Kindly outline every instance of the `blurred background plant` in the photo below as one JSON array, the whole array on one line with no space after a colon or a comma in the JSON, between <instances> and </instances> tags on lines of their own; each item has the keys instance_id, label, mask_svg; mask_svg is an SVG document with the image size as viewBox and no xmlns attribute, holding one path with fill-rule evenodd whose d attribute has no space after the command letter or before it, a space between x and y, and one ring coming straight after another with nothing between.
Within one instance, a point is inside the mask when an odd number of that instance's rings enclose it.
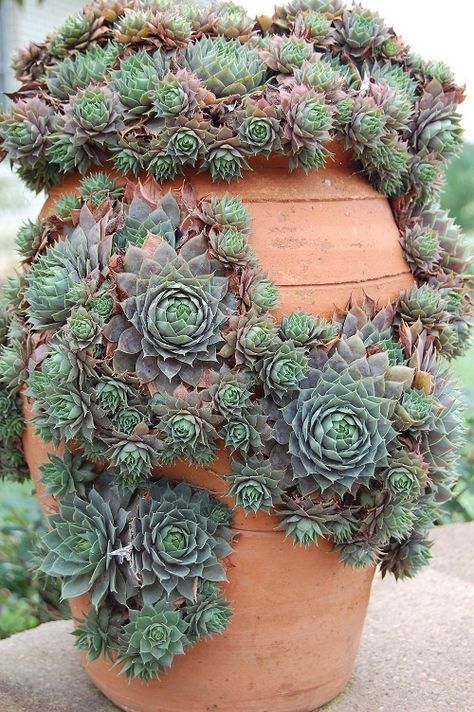
<instances>
[{"instance_id":1,"label":"blurred background plant","mask_svg":"<svg viewBox=\"0 0 474 712\"><path fill-rule=\"evenodd\" d=\"M44 575L39 576L34 572L35 552L40 536L45 532L45 524L36 501L32 493L32 482L21 483L2 481L0 485L0 639L47 621L68 617L68 604L60 602L60 585L57 579L50 579Z\"/></svg>"},{"instance_id":2,"label":"blurred background plant","mask_svg":"<svg viewBox=\"0 0 474 712\"><path fill-rule=\"evenodd\" d=\"M47 621L69 616L67 604L60 602L59 588L56 581L34 575L35 548L46 526L33 493L32 482L4 482L0 471L0 639ZM0 91L12 89L12 77L7 73L8 56L14 47L46 35L51 16L58 25L65 16L80 9L84 0L45 0L40 4L35 0L0 0ZM460 465L460 478L454 490L455 496L450 502L444 505L440 523L474 520L474 345L465 356L455 361L455 369L465 389L468 436ZM44 199L42 195L34 196L12 175L4 161L0 166L0 282L13 272L18 257L14 249L14 238L19 225L26 219L36 216ZM452 216L471 238L474 253L474 143L466 143L461 156L452 162L447 174L447 183L442 198L443 207L451 211ZM372 6L386 16L395 11L391 0L365 0L364 4ZM410 22L410 11L407 6L400 11L407 27ZM254 11L253 2L244 0L246 7ZM259 0L259 9L263 8L263 0ZM464 124L469 125L468 112ZM472 100L469 109L472 114Z\"/></svg>"}]
</instances>

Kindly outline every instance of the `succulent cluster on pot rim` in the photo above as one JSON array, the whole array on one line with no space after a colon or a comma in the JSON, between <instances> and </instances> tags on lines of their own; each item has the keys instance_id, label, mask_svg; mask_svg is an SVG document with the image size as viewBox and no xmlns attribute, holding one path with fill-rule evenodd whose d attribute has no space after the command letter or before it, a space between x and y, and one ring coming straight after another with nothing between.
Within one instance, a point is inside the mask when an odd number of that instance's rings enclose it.
<instances>
[{"instance_id":1,"label":"succulent cluster on pot rim","mask_svg":"<svg viewBox=\"0 0 474 712\"><path fill-rule=\"evenodd\" d=\"M351 149L362 170L377 189L391 197L412 194L425 201L438 189L444 164L460 149L461 135L457 106L464 96L444 62L423 62L377 14L356 4L345 7L343 2L289 2L269 16L251 17L231 0L214 0L208 6L194 0L172 3L167 0L120 0L116 2L93 2L69 19L43 43L32 43L14 56L13 67L21 88L12 94L12 107L0 117L0 153L15 163L22 178L34 189L48 188L68 173L83 172L111 161L120 172L133 177L145 169L162 182L194 168L209 171L215 180L233 180L251 167L254 156L286 155L290 168L317 169L330 157L330 141L338 139Z\"/></svg>"},{"instance_id":2,"label":"succulent cluster on pot rim","mask_svg":"<svg viewBox=\"0 0 474 712\"><path fill-rule=\"evenodd\" d=\"M445 65L420 61L374 12L336 2L291 2L272 16L253 19L232 2L197 4L100 0L68 20L57 33L19 53L14 65L22 86L0 123L0 148L31 186L48 188L61 173L84 172L77 194L60 196L50 216L22 225L16 238L23 269L5 284L0 302L1 475L26 477L21 441L24 424L19 390L25 386L37 432L47 442L66 447L63 455L51 455L41 469L42 483L59 504L45 539L44 573L62 578L65 598L88 593L92 609L75 629L76 643L91 659L110 655L128 676L149 680L198 640L224 631L232 611L221 591L232 543L232 512L224 501L173 477L183 460L205 468L224 450L230 455L227 496L246 513L271 512L295 545L309 546L328 539L345 564L359 567L380 564L382 572L411 577L430 559L428 533L453 485L462 433L460 395L448 362L466 349L472 316L472 286L467 249L458 228L436 202L440 172L460 144L457 105L463 96ZM403 249L416 285L389 304L350 301L336 309L331 320L299 311L273 318L279 292L252 250L252 219L242 201L233 195L197 197L189 180L169 191L160 182L200 167L218 180L230 180L252 165L254 155L287 154L290 168L315 169L331 158L329 142L343 140L376 188L390 197ZM117 181L107 169L111 163L125 178Z\"/></svg>"}]
</instances>

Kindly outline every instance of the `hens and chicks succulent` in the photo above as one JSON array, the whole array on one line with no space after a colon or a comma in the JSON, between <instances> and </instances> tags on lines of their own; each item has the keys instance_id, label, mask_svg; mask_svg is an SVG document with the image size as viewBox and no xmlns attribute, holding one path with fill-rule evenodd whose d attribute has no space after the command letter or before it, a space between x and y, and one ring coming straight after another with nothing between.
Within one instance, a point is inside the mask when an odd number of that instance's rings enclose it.
<instances>
[{"instance_id":1,"label":"hens and chicks succulent","mask_svg":"<svg viewBox=\"0 0 474 712\"><path fill-rule=\"evenodd\" d=\"M444 62L423 62L373 11L331 0L296 0L276 9L274 15L253 19L233 1L216 1L206 6L192 0L177 3L166 0L100 0L70 18L43 43L32 43L14 57L14 70L22 86L13 96L12 108L0 118L0 151L16 164L21 177L36 190L52 186L64 173L81 172L110 160L121 173L135 176L144 168L161 182L193 169L208 170L215 180L233 180L252 166L252 157L284 153L291 168L318 169L330 156L330 142L336 138L345 143L377 189L391 197L411 192L424 201L439 185L444 164L460 148L461 136L457 106L464 96Z\"/></svg>"},{"instance_id":2,"label":"hens and chicks succulent","mask_svg":"<svg viewBox=\"0 0 474 712\"><path fill-rule=\"evenodd\" d=\"M230 1L205 7L193 2L99 0L68 20L56 34L18 54L14 66L22 84L11 109L0 119L0 147L28 184L38 189L52 185L62 173L84 172L77 195L63 194L50 217L23 224L16 239L24 270L6 282L0 304L1 474L24 478L20 387L26 382L36 429L44 440L67 448L42 466L42 482L60 506L44 542L43 572L62 578L64 597L89 593L93 609L76 628L77 645L92 658L109 654L128 675L150 680L199 639L224 631L232 611L220 591L232 537L232 511L203 489L170 479L169 467L183 460L206 467L225 449L230 455L228 494L246 513L271 512L294 543L308 547L322 537L332 542L342 561L356 567L380 563L382 573L411 576L430 559L427 531L436 519L439 505L449 497L462 435L460 398L447 361L463 352L469 339L472 287L466 247L456 225L435 203L443 164L459 149L460 133L456 105L463 97L446 65L421 61L375 13L334 0L292 0L272 16L253 19ZM329 156L334 138L344 141L374 185L391 197L404 251L417 284L383 309L370 300L336 309L331 321L299 311L273 319L279 290L261 269L251 247L251 219L242 201L230 195L197 199L189 181L169 192L158 183L199 167L217 180L231 180L251 165L253 155L287 154L290 168L318 168ZM118 182L96 167L107 161L128 177L148 172L140 181Z\"/></svg>"}]
</instances>

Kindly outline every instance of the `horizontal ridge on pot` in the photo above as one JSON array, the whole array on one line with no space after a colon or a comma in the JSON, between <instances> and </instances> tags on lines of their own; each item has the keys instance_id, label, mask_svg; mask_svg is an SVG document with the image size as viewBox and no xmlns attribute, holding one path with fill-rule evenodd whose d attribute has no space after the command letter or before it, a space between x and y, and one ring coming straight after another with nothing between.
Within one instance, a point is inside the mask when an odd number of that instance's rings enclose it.
<instances>
[{"instance_id":1,"label":"horizontal ridge on pot","mask_svg":"<svg viewBox=\"0 0 474 712\"><path fill-rule=\"evenodd\" d=\"M334 156L317 172L307 175L300 169L288 175L286 159L276 156L266 160L252 159L253 171L233 183L231 187L215 184L204 174L189 174L188 178L200 198L212 194L223 196L230 192L244 200L252 219L251 243L263 267L279 288L280 298L274 313L278 316L301 309L330 318L335 307L342 307L351 295L360 300L364 294L383 303L396 297L401 290L410 288L414 282L399 243L399 233L386 198L372 188L360 174L348 153L336 142L331 147ZM45 217L54 211L54 204L60 195L78 193L80 177L67 177L51 190L41 214ZM182 179L163 184L163 190L182 187ZM121 179L112 169L110 175Z\"/></svg>"}]
</instances>

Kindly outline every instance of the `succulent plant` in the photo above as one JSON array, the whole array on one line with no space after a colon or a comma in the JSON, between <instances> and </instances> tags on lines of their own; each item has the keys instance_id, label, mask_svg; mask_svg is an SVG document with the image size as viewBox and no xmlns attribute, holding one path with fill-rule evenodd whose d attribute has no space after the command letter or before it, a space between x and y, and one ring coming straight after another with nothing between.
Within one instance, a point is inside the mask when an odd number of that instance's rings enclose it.
<instances>
[{"instance_id":1,"label":"succulent plant","mask_svg":"<svg viewBox=\"0 0 474 712\"><path fill-rule=\"evenodd\" d=\"M221 226L231 226L243 232L247 232L250 225L250 217L246 207L240 199L233 196L226 195L222 198L213 195L210 200L201 202L201 210L198 215L203 221L212 226L218 225Z\"/></svg>"},{"instance_id":2,"label":"succulent plant","mask_svg":"<svg viewBox=\"0 0 474 712\"><path fill-rule=\"evenodd\" d=\"M123 195L123 187L119 185L111 178L106 174L102 172L93 172L81 181L80 190L81 197L85 200L90 200L93 206L97 207L103 203L106 199L115 200L119 198Z\"/></svg>"},{"instance_id":3,"label":"succulent plant","mask_svg":"<svg viewBox=\"0 0 474 712\"><path fill-rule=\"evenodd\" d=\"M101 657L108 657L112 658L111 652L112 648L117 646L120 637L123 617L120 613L116 613L106 605L102 605L98 610L93 609L83 618L78 621L72 633L76 638L75 645L79 650L84 651L87 655L88 661L91 662Z\"/></svg>"},{"instance_id":4,"label":"succulent plant","mask_svg":"<svg viewBox=\"0 0 474 712\"><path fill-rule=\"evenodd\" d=\"M187 46L183 59L184 64L187 69L197 75L207 88L219 98L236 94L242 96L248 94L264 84L267 72L265 64L260 58L257 51L235 39L227 39L223 37L212 38L202 37L194 43Z\"/></svg>"},{"instance_id":5,"label":"succulent plant","mask_svg":"<svg viewBox=\"0 0 474 712\"><path fill-rule=\"evenodd\" d=\"M398 310L401 319L409 324L413 323L419 319L422 323L424 327L430 330L435 330L446 322L447 318L443 296L439 291L426 284L423 284L419 287L414 287L410 290L401 294Z\"/></svg>"},{"instance_id":6,"label":"succulent plant","mask_svg":"<svg viewBox=\"0 0 474 712\"><path fill-rule=\"evenodd\" d=\"M280 330L281 337L286 340L293 341L296 347L303 347L308 348L314 346L324 344L333 341L338 335L338 330L336 325L323 318L310 316L304 312L295 312L284 316L281 321Z\"/></svg>"},{"instance_id":7,"label":"succulent plant","mask_svg":"<svg viewBox=\"0 0 474 712\"><path fill-rule=\"evenodd\" d=\"M311 41L319 47L326 48L335 43L335 30L332 25L331 20L324 12L314 12L302 13L297 15L295 21L294 31L296 35L304 37Z\"/></svg>"},{"instance_id":8,"label":"succulent plant","mask_svg":"<svg viewBox=\"0 0 474 712\"><path fill-rule=\"evenodd\" d=\"M422 390L415 388L411 388L404 392L399 404L397 404L397 416L403 429L409 428L413 430L422 429L426 428L439 409L439 405L433 396L427 394Z\"/></svg>"},{"instance_id":9,"label":"succulent plant","mask_svg":"<svg viewBox=\"0 0 474 712\"><path fill-rule=\"evenodd\" d=\"M212 386L209 391L216 409L222 416L236 416L241 415L243 410L248 408L250 402L251 392L248 385L243 378L233 373L224 373L217 383Z\"/></svg>"},{"instance_id":10,"label":"succulent plant","mask_svg":"<svg viewBox=\"0 0 474 712\"><path fill-rule=\"evenodd\" d=\"M192 25L186 17L179 12L173 11L170 6L166 8L163 8L161 12L156 12L151 18L149 23L153 36L159 41L162 48L169 51L179 48L186 47L191 37L192 31Z\"/></svg>"},{"instance_id":11,"label":"succulent plant","mask_svg":"<svg viewBox=\"0 0 474 712\"><path fill-rule=\"evenodd\" d=\"M150 435L145 428L143 432L139 432L130 434L122 433L112 438L108 449L100 452L101 456L109 460L114 469L115 480L121 488L129 492L146 483L150 477L152 466L156 464L160 447L160 443L154 435Z\"/></svg>"},{"instance_id":12,"label":"succulent plant","mask_svg":"<svg viewBox=\"0 0 474 712\"><path fill-rule=\"evenodd\" d=\"M70 288L86 277L106 273L108 268L108 257L110 253L110 238L101 236L100 223L96 223L87 208L83 206L78 226L67 240L60 241L48 249L35 264L27 276L28 285L26 292L28 320L35 330L54 329L64 324L70 313L71 309L66 297Z\"/></svg>"},{"instance_id":13,"label":"succulent plant","mask_svg":"<svg viewBox=\"0 0 474 712\"><path fill-rule=\"evenodd\" d=\"M343 494L348 491L353 491L373 477L377 467L386 467L389 448L396 435L391 421L396 403L386 394L393 390L401 395L401 385L385 379L384 371L388 378L388 356L382 352L367 357L365 347L359 336L355 335L339 343L333 356L310 372L307 381L303 382L294 400L284 407L276 424L276 439L282 445L288 448L293 480L305 495L314 492Z\"/></svg>"},{"instance_id":14,"label":"succulent plant","mask_svg":"<svg viewBox=\"0 0 474 712\"><path fill-rule=\"evenodd\" d=\"M46 79L46 83L51 95L66 102L78 89L82 89L94 82L101 83L108 74L118 55L118 47L111 42L105 46L93 45L86 51L69 56L51 68Z\"/></svg>"},{"instance_id":15,"label":"succulent plant","mask_svg":"<svg viewBox=\"0 0 474 712\"><path fill-rule=\"evenodd\" d=\"M292 73L294 69L300 67L305 59L308 59L313 53L313 45L302 38L293 36L287 37L279 35L274 35L270 40L267 48L261 50L260 55L264 62L275 72L286 74Z\"/></svg>"},{"instance_id":16,"label":"succulent plant","mask_svg":"<svg viewBox=\"0 0 474 712\"><path fill-rule=\"evenodd\" d=\"M345 518L337 513L337 507L330 503L315 503L310 499L301 499L295 500L284 494L283 499L283 507L277 513L283 519L277 529L285 529L287 537L291 536L297 545L307 546L317 543L318 537L329 537L339 544L347 543L352 537L354 521L350 515Z\"/></svg>"},{"instance_id":17,"label":"succulent plant","mask_svg":"<svg viewBox=\"0 0 474 712\"><path fill-rule=\"evenodd\" d=\"M229 332L224 336L226 343L219 353L225 358L233 356L237 365L244 365L251 367L260 358L269 352L276 338L276 329L272 320L268 316L251 313L247 315L231 317L229 321Z\"/></svg>"},{"instance_id":18,"label":"succulent plant","mask_svg":"<svg viewBox=\"0 0 474 712\"><path fill-rule=\"evenodd\" d=\"M322 143L329 141L332 124L332 108L326 103L324 95L319 94L314 91L298 84L289 92L282 92L281 99L282 109L285 116L285 122L283 134L283 140L291 145L292 155L296 155L303 149L310 150Z\"/></svg>"},{"instance_id":19,"label":"succulent plant","mask_svg":"<svg viewBox=\"0 0 474 712\"><path fill-rule=\"evenodd\" d=\"M39 248L43 231L43 225L42 221L38 219L35 222L28 220L21 225L16 236L16 248L22 257L28 259L34 256Z\"/></svg>"},{"instance_id":20,"label":"succulent plant","mask_svg":"<svg viewBox=\"0 0 474 712\"><path fill-rule=\"evenodd\" d=\"M7 337L8 335L7 344L0 345L0 382L7 391L14 392L18 390L24 377L25 373L26 358L22 343L23 335L21 332L17 335L13 333L12 325L9 326Z\"/></svg>"},{"instance_id":21,"label":"succulent plant","mask_svg":"<svg viewBox=\"0 0 474 712\"><path fill-rule=\"evenodd\" d=\"M249 451L258 452L262 450L264 440L268 439L269 429L266 423L266 418L255 405L238 414L233 415L229 415L226 421L220 431L220 434L224 439L225 446L234 452L239 451L243 453L248 453Z\"/></svg>"},{"instance_id":22,"label":"succulent plant","mask_svg":"<svg viewBox=\"0 0 474 712\"><path fill-rule=\"evenodd\" d=\"M433 544L425 538L422 533L415 531L408 538L401 542L394 542L389 544L382 552L381 572L383 577L388 573L392 573L396 579L411 578L424 566L428 564L431 557L430 549Z\"/></svg>"},{"instance_id":23,"label":"succulent plant","mask_svg":"<svg viewBox=\"0 0 474 712\"><path fill-rule=\"evenodd\" d=\"M181 220L179 206L170 192L163 196L158 205L153 208L137 196L134 196L129 205L126 213L123 227L119 228L115 234L114 241L119 248L126 248L130 244L141 247L149 233L163 237L174 247L176 239L175 234Z\"/></svg>"},{"instance_id":24,"label":"succulent plant","mask_svg":"<svg viewBox=\"0 0 474 712\"><path fill-rule=\"evenodd\" d=\"M160 119L166 119L178 116L184 116L191 117L205 101L209 94L204 88L199 79L185 69L181 69L174 73L169 73L156 83L155 83L153 95L153 114Z\"/></svg>"},{"instance_id":25,"label":"succulent plant","mask_svg":"<svg viewBox=\"0 0 474 712\"><path fill-rule=\"evenodd\" d=\"M423 229L420 225L417 225L407 230L406 234L402 237L401 242L407 260L412 270L416 274L432 274L435 270L441 258L440 254L439 239L437 233L433 230Z\"/></svg>"},{"instance_id":26,"label":"succulent plant","mask_svg":"<svg viewBox=\"0 0 474 712\"><path fill-rule=\"evenodd\" d=\"M248 243L247 236L244 232L233 226L229 225L225 225L220 229L212 229L209 233L209 242L212 256L216 258L230 268L238 266L244 266L252 260L252 255Z\"/></svg>"},{"instance_id":27,"label":"succulent plant","mask_svg":"<svg viewBox=\"0 0 474 712\"><path fill-rule=\"evenodd\" d=\"M262 510L268 512L275 504L279 502L282 491L279 485L283 472L273 469L270 460L257 456L253 456L242 462L234 460L231 467L231 473L224 478L231 483L226 495L235 497L236 506L242 507L246 513Z\"/></svg>"},{"instance_id":28,"label":"succulent plant","mask_svg":"<svg viewBox=\"0 0 474 712\"><path fill-rule=\"evenodd\" d=\"M226 317L224 299L228 282L224 278L213 275L211 266L204 256L205 246L198 237L189 241L178 255L165 241L158 242L152 257L134 246L129 247L124 259L124 273L117 276L122 290L131 295L120 304L124 314L113 318L105 330L110 340L119 342L114 355L114 366L120 372L134 370L142 381L148 382L158 377L160 370L169 381L179 373L182 380L196 384L203 364L215 361L216 347L222 340L219 329ZM153 274L149 270L150 259L154 263ZM195 264L199 271L196 275L193 270Z\"/></svg>"},{"instance_id":29,"label":"succulent plant","mask_svg":"<svg viewBox=\"0 0 474 712\"><path fill-rule=\"evenodd\" d=\"M250 37L255 23L254 19L248 16L244 9L235 2L224 2L211 4L209 22L213 32L217 34L231 39L235 38L244 41Z\"/></svg>"},{"instance_id":30,"label":"succulent plant","mask_svg":"<svg viewBox=\"0 0 474 712\"><path fill-rule=\"evenodd\" d=\"M337 42L344 46L348 53L356 58L369 55L386 40L388 36L383 21L377 14L370 11L359 6L355 6L352 10L344 10L341 20L336 20L335 24L337 29Z\"/></svg>"},{"instance_id":31,"label":"succulent plant","mask_svg":"<svg viewBox=\"0 0 474 712\"><path fill-rule=\"evenodd\" d=\"M398 499L411 501L417 498L420 494L421 488L426 482L426 469L421 458L417 455L408 451L399 451L390 458L388 466L383 475L384 485L393 496Z\"/></svg>"},{"instance_id":32,"label":"succulent plant","mask_svg":"<svg viewBox=\"0 0 474 712\"><path fill-rule=\"evenodd\" d=\"M50 106L37 96L23 101L17 102L12 108L10 113L0 120L0 137L3 143L3 150L7 152L12 161L17 161L23 168L35 169L44 162L48 134L54 129L54 113Z\"/></svg>"},{"instance_id":33,"label":"succulent plant","mask_svg":"<svg viewBox=\"0 0 474 712\"><path fill-rule=\"evenodd\" d=\"M95 395L97 404L108 416L112 416L119 412L128 405L129 398L133 398L134 392L124 383L116 379L108 377L102 377L95 389Z\"/></svg>"},{"instance_id":34,"label":"succulent plant","mask_svg":"<svg viewBox=\"0 0 474 712\"><path fill-rule=\"evenodd\" d=\"M124 13L117 22L114 34L116 42L127 44L139 43L150 35L152 31L149 22L151 18L151 14L145 10L139 9L134 10L132 9Z\"/></svg>"},{"instance_id":35,"label":"succulent plant","mask_svg":"<svg viewBox=\"0 0 474 712\"><path fill-rule=\"evenodd\" d=\"M73 211L77 211L81 209L82 203L81 199L75 195L63 194L55 204L55 213L62 221L69 223L73 223Z\"/></svg>"},{"instance_id":36,"label":"succulent plant","mask_svg":"<svg viewBox=\"0 0 474 712\"><path fill-rule=\"evenodd\" d=\"M87 154L89 142L100 146L108 144L114 144L116 140L115 133L123 127L123 122L121 117L122 107L117 97L109 89L90 85L84 89L78 91L66 107L61 127L65 134L70 135L75 145L83 147Z\"/></svg>"},{"instance_id":37,"label":"succulent plant","mask_svg":"<svg viewBox=\"0 0 474 712\"><path fill-rule=\"evenodd\" d=\"M438 205L434 205L421 211L419 215L419 224L422 229L431 230L436 234L439 242L440 254L440 258L439 262L441 267L445 272L457 274L462 274L466 272L468 268L469 259L468 254L468 245L460 230L448 213L437 206Z\"/></svg>"},{"instance_id":38,"label":"succulent plant","mask_svg":"<svg viewBox=\"0 0 474 712\"><path fill-rule=\"evenodd\" d=\"M278 289L273 281L263 273L253 275L248 287L246 296L250 305L255 311L264 312L274 309L277 304L279 297Z\"/></svg>"},{"instance_id":39,"label":"succulent plant","mask_svg":"<svg viewBox=\"0 0 474 712\"><path fill-rule=\"evenodd\" d=\"M377 105L373 97L368 96L366 97L359 97L355 99L352 105L352 115L347 130L347 134L350 145L356 152L361 152L368 148L375 148L385 136L387 131L387 121L385 113L381 107Z\"/></svg>"},{"instance_id":40,"label":"succulent plant","mask_svg":"<svg viewBox=\"0 0 474 712\"><path fill-rule=\"evenodd\" d=\"M203 165L209 168L213 180L224 180L228 182L241 176L243 169L249 169L250 167L246 159L247 151L242 145L240 138L232 132L232 130L226 127L222 127L214 135L213 139L209 143L205 160Z\"/></svg>"},{"instance_id":41,"label":"succulent plant","mask_svg":"<svg viewBox=\"0 0 474 712\"><path fill-rule=\"evenodd\" d=\"M118 602L125 604L129 597L135 593L136 585L130 572L120 564L120 560L114 552L121 548L121 536L128 523L127 499L122 496L117 488L112 487L108 489L106 500L96 489L92 489L85 499L75 495L68 495L62 498L59 505L59 513L50 518L51 529L43 538L47 552L40 569L52 577L62 577L62 597L74 597L90 591L92 605L97 609L110 592Z\"/></svg>"},{"instance_id":42,"label":"succulent plant","mask_svg":"<svg viewBox=\"0 0 474 712\"><path fill-rule=\"evenodd\" d=\"M201 638L206 638L216 634L222 633L228 625L231 618L231 611L228 602L221 596L213 595L186 606L185 620L188 624L187 635L191 641Z\"/></svg>"},{"instance_id":43,"label":"succulent plant","mask_svg":"<svg viewBox=\"0 0 474 712\"><path fill-rule=\"evenodd\" d=\"M386 544L391 540L400 541L409 536L414 527L415 517L413 513L413 508L410 502L391 497L385 492L376 492L370 493L362 492L358 499L364 510L364 515L360 523L360 535L364 536L367 542L378 548Z\"/></svg>"},{"instance_id":44,"label":"succulent plant","mask_svg":"<svg viewBox=\"0 0 474 712\"><path fill-rule=\"evenodd\" d=\"M304 378L306 374L308 364L308 360L302 348L297 346L291 341L285 341L280 344L274 346L270 352L254 365L265 395L271 395L276 400L282 397L287 393L298 389L300 383Z\"/></svg>"},{"instance_id":45,"label":"succulent plant","mask_svg":"<svg viewBox=\"0 0 474 712\"><path fill-rule=\"evenodd\" d=\"M204 491L192 490L190 486L183 482L175 484L162 479L150 486L150 497L140 499L134 524L132 541L134 566L140 573L141 583L140 593L146 606L165 599L169 600L181 596L190 602L194 600L194 583L196 578L213 581L225 580L225 572L219 560L228 555L231 549L226 540L230 538L224 528L204 515L209 506L209 495Z\"/></svg>"},{"instance_id":46,"label":"succulent plant","mask_svg":"<svg viewBox=\"0 0 474 712\"><path fill-rule=\"evenodd\" d=\"M114 299L111 294L110 294L105 291L101 291L91 300L90 307L91 311L97 314L105 320L107 320L111 316L114 311L115 307L115 303Z\"/></svg>"},{"instance_id":47,"label":"succulent plant","mask_svg":"<svg viewBox=\"0 0 474 712\"><path fill-rule=\"evenodd\" d=\"M273 152L278 152L281 150L280 129L280 118L278 110L261 98L256 102L247 102L245 109L240 112L238 119L238 134L243 146L251 152L269 155Z\"/></svg>"},{"instance_id":48,"label":"succulent plant","mask_svg":"<svg viewBox=\"0 0 474 712\"><path fill-rule=\"evenodd\" d=\"M124 626L120 642L118 664L123 663L122 671L129 677L136 677L145 682L149 680L165 669L171 666L174 656L185 652L185 648L189 643L187 635L188 624L184 621L180 613L170 604L164 601L160 601L153 605L145 605L141 610L131 610L128 624Z\"/></svg>"},{"instance_id":49,"label":"succulent plant","mask_svg":"<svg viewBox=\"0 0 474 712\"><path fill-rule=\"evenodd\" d=\"M451 84L454 80L454 76L452 71L450 67L445 62L441 61L430 61L425 65L425 69L426 73L439 82L444 85Z\"/></svg>"},{"instance_id":50,"label":"succulent plant","mask_svg":"<svg viewBox=\"0 0 474 712\"><path fill-rule=\"evenodd\" d=\"M71 350L81 350L89 348L95 344L100 343L104 324L102 318L95 312L90 312L83 307L78 307L72 310L71 315L67 320L64 333L64 337L67 341Z\"/></svg>"},{"instance_id":51,"label":"succulent plant","mask_svg":"<svg viewBox=\"0 0 474 712\"><path fill-rule=\"evenodd\" d=\"M209 135L210 124L206 121L195 118L187 119L185 115L174 121L172 126L166 128L159 134L158 144L172 161L176 168L180 173L185 166L195 166L197 161L204 157L206 145Z\"/></svg>"},{"instance_id":52,"label":"succulent plant","mask_svg":"<svg viewBox=\"0 0 474 712\"><path fill-rule=\"evenodd\" d=\"M141 143L137 137L132 134L118 137L117 145L111 148L113 165L117 171L125 175L132 174L137 177L144 167L145 157L149 145Z\"/></svg>"},{"instance_id":53,"label":"succulent plant","mask_svg":"<svg viewBox=\"0 0 474 712\"><path fill-rule=\"evenodd\" d=\"M372 543L362 539L342 544L338 549L341 562L357 569L376 565L380 552L380 550L373 546Z\"/></svg>"},{"instance_id":54,"label":"succulent plant","mask_svg":"<svg viewBox=\"0 0 474 712\"><path fill-rule=\"evenodd\" d=\"M103 28L103 18L96 17L92 14L80 12L67 18L65 22L59 30L56 40L56 50L60 55L69 50L82 50L88 48L88 46L97 41L103 36L105 28Z\"/></svg>"},{"instance_id":55,"label":"succulent plant","mask_svg":"<svg viewBox=\"0 0 474 712\"><path fill-rule=\"evenodd\" d=\"M37 430L45 441L51 441L57 446L63 441L70 442L80 437L87 441L91 441L95 427L94 416L91 410L91 399L88 393L80 391L76 385L56 386L47 378L43 385L42 391L38 392L34 386L31 376L29 380L30 393L36 398L33 408L36 418L35 422Z\"/></svg>"},{"instance_id":56,"label":"succulent plant","mask_svg":"<svg viewBox=\"0 0 474 712\"><path fill-rule=\"evenodd\" d=\"M52 495L58 498L62 498L67 495L77 495L84 498L86 493L86 487L96 479L97 475L92 465L85 460L81 455L74 455L67 449L62 456L49 454L49 461L40 467L41 475L41 479L47 493Z\"/></svg>"},{"instance_id":57,"label":"succulent plant","mask_svg":"<svg viewBox=\"0 0 474 712\"><path fill-rule=\"evenodd\" d=\"M142 50L130 55L121 61L119 68L111 72L111 89L116 91L122 104L126 108L128 120L151 111L156 84L163 78L167 68L167 62L160 53L150 54Z\"/></svg>"},{"instance_id":58,"label":"succulent plant","mask_svg":"<svg viewBox=\"0 0 474 712\"><path fill-rule=\"evenodd\" d=\"M209 448L213 450L217 436L216 427L220 420L218 416L214 415L208 405L203 403L200 396L191 393L186 399L169 398L165 399L161 398L152 400L151 407L159 419L157 425L164 438L165 446L171 449L175 456L181 457L186 456L193 462L195 453L201 453Z\"/></svg>"},{"instance_id":59,"label":"succulent plant","mask_svg":"<svg viewBox=\"0 0 474 712\"><path fill-rule=\"evenodd\" d=\"M457 154L462 146L462 130L460 126L460 116L453 108L453 104L449 95L443 94L441 85L434 80L419 102L419 112L415 121L411 140L418 153L422 155L428 155L432 153L443 159L448 159Z\"/></svg>"}]
</instances>

